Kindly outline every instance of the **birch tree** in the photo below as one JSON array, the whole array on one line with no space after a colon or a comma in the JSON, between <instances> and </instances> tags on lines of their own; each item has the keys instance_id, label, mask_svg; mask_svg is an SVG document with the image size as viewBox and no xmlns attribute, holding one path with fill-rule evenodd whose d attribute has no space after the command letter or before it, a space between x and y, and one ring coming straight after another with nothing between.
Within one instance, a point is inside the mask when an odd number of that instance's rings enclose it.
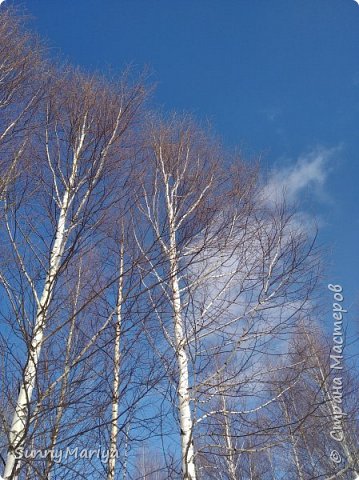
<instances>
[{"instance_id":1,"label":"birch tree","mask_svg":"<svg viewBox=\"0 0 359 480\"><path fill-rule=\"evenodd\" d=\"M358 470L356 438L357 416L352 397L348 398L352 424L346 426L342 447L348 461L341 471L335 470L325 454L330 444L324 435L333 411L324 346L310 336L303 322L313 307L311 297L319 274L315 243L289 206L264 197L259 168L226 151L212 135L197 126L191 118L175 116L165 120L142 111L144 91L140 84L129 86L126 78L112 83L96 76L87 76L74 69L51 65L42 58L40 42L22 29L22 19L3 9L0 18L0 287L2 296L0 350L1 372L1 437L5 480L94 478L150 478L271 480L288 476L302 480L326 475L346 479ZM28 447L44 451L74 445L90 450L95 443L109 448L108 464L89 458L56 461L49 453L38 461L17 456ZM347 385L356 386L348 376ZM145 445L152 440L150 453Z\"/></svg>"},{"instance_id":2,"label":"birch tree","mask_svg":"<svg viewBox=\"0 0 359 480\"><path fill-rule=\"evenodd\" d=\"M138 197L138 208L144 231L148 233L135 237L147 261L147 269L143 269L143 281L148 288L149 306L153 310L157 324L169 349L152 340L156 354L162 361L170 382L176 387L181 443L182 473L183 479L195 479L197 475L195 466L193 402L193 360L191 346L198 338L199 332L204 333L205 326L192 315L191 294L200 279L203 285L216 268L205 273L201 265L212 258L220 251L221 239L225 242L224 229L227 233L231 227L231 222L220 201L221 195L230 202L234 191L239 189L239 183L234 186L232 194L225 186L225 177L219 168L220 150L190 120L175 118L167 124L163 123L159 125L154 122L146 133L144 153L145 162L142 189ZM247 188L242 188L236 199L243 202L242 219L250 202L245 199L251 189L253 180L250 175L243 176L241 186L248 180ZM144 253L143 238L154 245L150 253ZM170 351L176 357L176 371L172 371ZM233 168L233 177L240 178ZM202 269L202 278L198 273L198 268Z\"/></svg>"},{"instance_id":3,"label":"birch tree","mask_svg":"<svg viewBox=\"0 0 359 480\"><path fill-rule=\"evenodd\" d=\"M147 258L149 277L148 281L152 281L152 275L159 285L169 305L172 322L170 328L166 325L154 302L155 293L149 287L149 302L154 308L167 340L175 355L177 367L176 383L181 441L182 475L184 479L196 480L196 475L193 439L193 421L190 394L190 368L188 355L183 301L180 284L181 259L180 228L186 228L186 219L196 214L198 208L204 203L206 192L210 189L214 179L212 175L202 170L203 159L199 158L197 163L193 163L192 140L192 131L185 125L177 131L171 127L162 126L157 130L154 125L149 129L145 144L145 160L149 164L143 175L142 190L137 201L139 211L148 226L155 250L158 242L158 251L151 256L146 253L137 233L136 237L140 248ZM156 267L153 261L157 254L163 261ZM191 185L185 182L190 174L194 179ZM143 282L147 281L146 271Z\"/></svg>"},{"instance_id":4,"label":"birch tree","mask_svg":"<svg viewBox=\"0 0 359 480\"><path fill-rule=\"evenodd\" d=\"M287 460L290 464L284 468L293 471L294 478L305 479L318 477L350 479L356 474L357 466L357 448L356 444L357 418L357 410L354 399L357 394L357 386L355 380L351 378L349 371L341 372L343 376L343 396L340 403L345 414L342 422L343 436L341 442L336 443L331 436L335 419L333 408L334 398L331 391L331 382L332 376L330 354L330 341L319 325L311 321L310 324L303 322L297 333L291 340L290 354L291 358L296 360L301 359L302 370L298 373L299 381L295 387L289 390L281 397L281 401L278 406L285 420L277 419L276 423L284 428L278 430L283 437L283 444L289 447L290 455ZM342 454L343 461L338 465L331 460L330 453L332 449L339 450ZM286 383L287 379L279 376L281 384ZM296 375L292 370L287 375Z\"/></svg>"},{"instance_id":5,"label":"birch tree","mask_svg":"<svg viewBox=\"0 0 359 480\"><path fill-rule=\"evenodd\" d=\"M270 399L260 392L260 385L266 385L275 367L263 369L269 358L279 352L281 344L294 329L297 321L309 306L308 299L315 283L316 256L311 239L295 222L292 212L284 205L268 205L263 202L260 186L252 169L237 158L229 174L220 168L225 161L234 161L190 123L177 120L150 129L146 153L147 170L145 170L142 195L138 201L138 207L155 247L151 255L147 255L148 271L144 273L144 283L157 282L158 294L151 288L149 301L165 342L161 347L158 341L153 341L153 349L165 365L168 381L176 387L181 437L182 469L183 478L196 478L194 438L198 427L223 411L213 407L218 405L218 379L222 378L221 394L239 398L240 407L228 412L224 416L247 416L244 426L252 419L254 430L259 411L280 397L280 392ZM176 356L177 372L172 371L170 351ZM250 435L250 430L241 426L241 436ZM158 267L154 267L154 258L163 260ZM220 359L220 367L216 368L214 359ZM256 451L252 444L248 450ZM197 441L200 450L202 440ZM139 246L144 242L138 239Z\"/></svg>"},{"instance_id":6,"label":"birch tree","mask_svg":"<svg viewBox=\"0 0 359 480\"><path fill-rule=\"evenodd\" d=\"M4 474L5 478L17 478L16 468L18 464L15 457L15 449L23 446L31 417L30 406L47 325L50 320L48 316L54 296L54 292L61 273L69 262L75 258L77 248L87 248L107 205L112 201L113 180L109 180L109 173L113 174L122 164L121 144L142 99L143 91L140 87L128 88L122 83L116 90L109 88L100 80L87 78L76 72L62 72L60 81L52 81L47 101L43 104L41 121L44 125L32 150L34 163L27 181L31 187L31 202L37 201L39 222L29 213L29 199L25 200L23 195L11 206L7 200L5 207L5 226L9 247L16 262L19 275L29 288L36 311L26 342L27 351L18 398L14 406L14 413L9 432L9 450Z\"/></svg>"},{"instance_id":7,"label":"birch tree","mask_svg":"<svg viewBox=\"0 0 359 480\"><path fill-rule=\"evenodd\" d=\"M117 276L116 291L107 295L107 307L110 312L114 310L114 321L104 340L104 349L107 353L103 360L105 373L113 380L109 392L110 416L108 442L106 441L110 455L106 474L108 479L113 479L120 475L125 479L129 473L129 450L134 451L137 447L142 448L144 443L148 438L148 433L140 425L145 424L150 431L154 414L147 406L148 402L147 397L157 385L159 378L159 372L152 358L144 353L149 350L147 341L143 333L143 326L149 313L141 310L141 298L144 294L138 269L143 261L143 255L135 247L135 242L130 230L129 216L125 215L114 224L113 231L113 247L109 255ZM105 397L104 404L109 401Z\"/></svg>"}]
</instances>

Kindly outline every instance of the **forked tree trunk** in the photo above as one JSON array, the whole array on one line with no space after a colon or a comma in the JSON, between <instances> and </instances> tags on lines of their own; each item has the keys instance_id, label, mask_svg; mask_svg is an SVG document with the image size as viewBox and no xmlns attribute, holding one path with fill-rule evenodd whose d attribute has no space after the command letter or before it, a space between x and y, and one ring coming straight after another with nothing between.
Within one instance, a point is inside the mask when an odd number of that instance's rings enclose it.
<instances>
[{"instance_id":1,"label":"forked tree trunk","mask_svg":"<svg viewBox=\"0 0 359 480\"><path fill-rule=\"evenodd\" d=\"M62 199L53 248L50 257L49 267L41 297L37 304L37 312L31 341L28 352L28 359L23 372L23 378L14 412L11 428L9 435L9 445L4 474L4 480L16 480L18 475L16 468L19 462L17 451L23 447L30 420L30 405L37 375L38 364L41 351L49 307L51 302L56 281L61 265L67 238L67 219L70 207L73 200L73 192L77 175L79 155L82 148L85 137L84 129L83 128L74 157L71 175Z\"/></svg>"}]
</instances>

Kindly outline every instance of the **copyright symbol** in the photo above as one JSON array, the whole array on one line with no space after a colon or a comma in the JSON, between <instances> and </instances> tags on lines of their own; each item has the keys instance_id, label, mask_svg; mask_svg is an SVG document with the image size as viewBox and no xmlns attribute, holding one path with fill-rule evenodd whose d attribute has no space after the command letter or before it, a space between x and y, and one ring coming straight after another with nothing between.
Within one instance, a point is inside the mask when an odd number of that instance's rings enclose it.
<instances>
[{"instance_id":1,"label":"copyright symbol","mask_svg":"<svg viewBox=\"0 0 359 480\"><path fill-rule=\"evenodd\" d=\"M330 454L330 458L333 462L337 464L341 463L342 459L341 456L338 451L334 450L332 450Z\"/></svg>"}]
</instances>

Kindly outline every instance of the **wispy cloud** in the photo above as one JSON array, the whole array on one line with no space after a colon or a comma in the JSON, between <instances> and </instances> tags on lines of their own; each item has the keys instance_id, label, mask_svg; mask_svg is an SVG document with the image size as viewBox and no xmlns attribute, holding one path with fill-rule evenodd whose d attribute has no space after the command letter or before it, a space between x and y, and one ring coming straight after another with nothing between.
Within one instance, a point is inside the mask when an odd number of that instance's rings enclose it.
<instances>
[{"instance_id":1,"label":"wispy cloud","mask_svg":"<svg viewBox=\"0 0 359 480\"><path fill-rule=\"evenodd\" d=\"M296 203L303 199L304 196L310 196L323 202L330 199L325 191L325 184L332 169L333 161L335 156L338 152L340 148L325 149L327 148L318 148L301 156L296 161L273 169L263 190L263 194L264 200L273 203L281 202L284 198L289 203Z\"/></svg>"}]
</instances>

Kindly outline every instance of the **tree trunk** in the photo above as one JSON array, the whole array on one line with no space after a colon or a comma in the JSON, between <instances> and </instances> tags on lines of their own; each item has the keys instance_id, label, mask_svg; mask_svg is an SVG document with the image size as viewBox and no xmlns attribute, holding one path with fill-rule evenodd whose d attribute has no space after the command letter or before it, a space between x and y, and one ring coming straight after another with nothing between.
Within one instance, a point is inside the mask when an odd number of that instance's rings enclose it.
<instances>
[{"instance_id":1,"label":"tree trunk","mask_svg":"<svg viewBox=\"0 0 359 480\"><path fill-rule=\"evenodd\" d=\"M226 454L226 459L228 470L228 474L229 480L237 480L236 471L236 464L234 456L234 450L233 446L231 430L229 422L227 407L225 395L221 392L221 397L223 410L224 420L225 432Z\"/></svg>"},{"instance_id":2,"label":"tree trunk","mask_svg":"<svg viewBox=\"0 0 359 480\"><path fill-rule=\"evenodd\" d=\"M180 418L181 440L182 466L182 474L184 480L196 480L196 475L194 459L193 432L193 423L190 406L189 383L189 379L188 356L185 348L186 344L186 339L181 311L181 303L179 282L178 275L177 252L176 233L173 206L171 203L169 194L167 197L167 205L169 221L170 237L170 248L168 253L170 264L170 278L172 294L174 328L175 334L176 356L179 376L178 389L179 412Z\"/></svg>"},{"instance_id":3,"label":"tree trunk","mask_svg":"<svg viewBox=\"0 0 359 480\"><path fill-rule=\"evenodd\" d=\"M110 438L110 451L108 467L107 480L114 480L115 476L117 452L118 426L119 404L120 377L121 357L121 352L120 348L122 328L122 314L123 292L124 255L124 246L122 241L120 253L120 265L119 278L118 295L116 309L116 320L114 346L114 375L113 382L112 405L111 431Z\"/></svg>"},{"instance_id":4,"label":"tree trunk","mask_svg":"<svg viewBox=\"0 0 359 480\"><path fill-rule=\"evenodd\" d=\"M83 128L79 139L79 143L75 151L71 175L62 199L53 248L51 252L49 266L43 291L40 299L37 303L37 309L36 318L28 353L28 359L24 368L22 385L21 384L9 436L9 445L4 474L4 480L17 480L16 466L20 462L16 457L16 449L23 448L26 434L30 420L30 405L37 375L38 364L42 346L48 311L52 298L57 276L59 272L67 238L67 234L66 225L69 208L73 200L73 191L77 174L79 156L85 139L85 133Z\"/></svg>"}]
</instances>

